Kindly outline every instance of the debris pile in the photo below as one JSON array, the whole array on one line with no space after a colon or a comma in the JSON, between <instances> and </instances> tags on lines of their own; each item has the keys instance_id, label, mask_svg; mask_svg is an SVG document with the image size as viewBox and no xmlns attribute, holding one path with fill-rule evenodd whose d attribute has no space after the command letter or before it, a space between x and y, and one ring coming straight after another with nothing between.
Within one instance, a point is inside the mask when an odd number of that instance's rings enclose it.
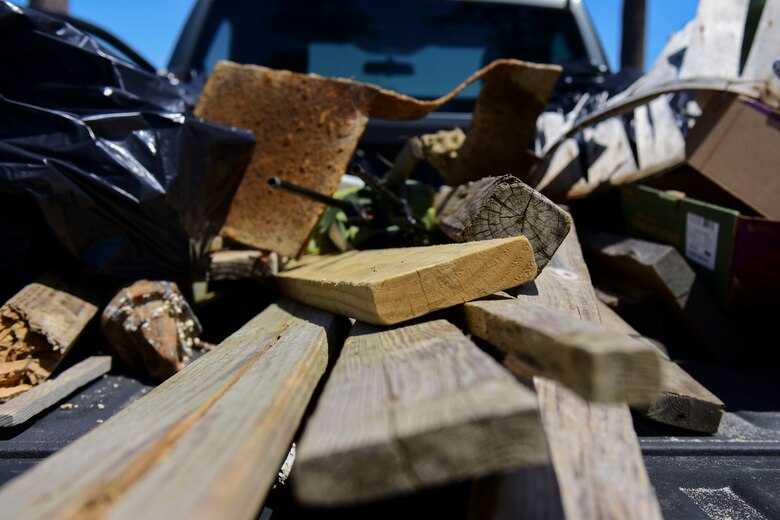
<instances>
[{"instance_id":1,"label":"debris pile","mask_svg":"<svg viewBox=\"0 0 780 520\"><path fill-rule=\"evenodd\" d=\"M780 283L770 272L780 253L780 182L774 172L780 100L766 45L778 39L771 29L780 2L768 2L744 63L738 61L740 41L726 38L734 14L703 0L696 20L672 38L659 63L623 93L594 101L585 94L572 113L543 112L561 68L506 59L492 62L439 100L421 101L364 83L226 62L216 66L195 109L185 120L234 142L223 169L192 165L202 175L194 187L183 181L160 187L166 200L183 198L186 254L164 263L179 276L176 283L126 269L134 256L129 250L112 278L86 278L104 289L91 304L41 281L26 287L0 309L0 400L13 402L48 376L98 310L103 332L123 368L143 369L161 384L85 436L0 490L8 514L125 515L251 517L289 480L296 503L309 507L348 507L472 479L471 501L509 514L531 506L510 499L536 481L545 508L571 514L585 503L623 517L660 518L659 507L645 471L629 411L657 425L710 434L718 430L725 405L670 358L647 322L627 318L668 313L674 329L664 340L682 334L711 359L730 361L745 351L742 323L730 320L733 309L755 310ZM383 173L351 164L369 117L409 121L427 115L477 79L483 81L470 128L410 137ZM274 299L256 316L210 349L200 337L209 333L195 314L228 300L240 287ZM144 236L142 227L133 236L142 251L169 251L163 235ZM168 223L135 207L114 233L128 232L135 217L162 227ZM417 168L427 164L441 176L434 185L415 178ZM723 69L710 69L712 40L717 41ZM184 197L224 182L218 197ZM340 188L348 172L360 178L357 186ZM249 158L245 131L251 131L257 141ZM72 262L87 260L82 249L70 251ZM206 282L208 297L191 287Z\"/></svg>"}]
</instances>

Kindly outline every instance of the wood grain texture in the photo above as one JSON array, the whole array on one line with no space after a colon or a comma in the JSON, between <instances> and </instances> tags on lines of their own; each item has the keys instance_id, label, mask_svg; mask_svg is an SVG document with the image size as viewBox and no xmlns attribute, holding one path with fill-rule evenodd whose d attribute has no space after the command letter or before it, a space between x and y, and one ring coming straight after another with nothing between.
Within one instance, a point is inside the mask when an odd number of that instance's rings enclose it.
<instances>
[{"instance_id":1,"label":"wood grain texture","mask_svg":"<svg viewBox=\"0 0 780 520\"><path fill-rule=\"evenodd\" d=\"M645 417L653 421L703 433L714 433L718 430L725 408L725 404L690 375L676 363L670 360L658 349L661 354L661 392L646 406L636 407ZM617 332L637 336L637 332L617 314L605 304L599 301L599 308L604 326ZM651 341L638 337L652 347L657 348Z\"/></svg>"},{"instance_id":2,"label":"wood grain texture","mask_svg":"<svg viewBox=\"0 0 780 520\"><path fill-rule=\"evenodd\" d=\"M290 448L290 444L313 391L328 364L329 348L339 343L346 332L345 319L282 299L258 315L228 339L94 430L0 489L4 517L17 519L36 518L56 519L127 518L163 519L174 518L255 518L266 494Z\"/></svg>"},{"instance_id":3,"label":"wood grain texture","mask_svg":"<svg viewBox=\"0 0 780 520\"><path fill-rule=\"evenodd\" d=\"M523 496L525 488L532 488L537 484L529 480L538 477L520 470L503 476L499 486L505 493L488 497L493 502L484 510L489 512L489 518L545 518L545 512L557 512L554 501L559 501L564 517L568 519L661 519L660 509L645 469L627 406L588 403L558 383L542 377L534 377L533 383L537 392L542 419L558 489L538 489L534 500L519 502L512 497L513 492ZM576 233L573 229L548 266L533 283L522 285L517 299L567 312L572 316L599 324L600 320L597 302L582 255ZM481 502L481 497L476 495L473 502Z\"/></svg>"},{"instance_id":4,"label":"wood grain texture","mask_svg":"<svg viewBox=\"0 0 780 520\"><path fill-rule=\"evenodd\" d=\"M542 306L530 304L513 299L468 302L462 307L467 329L472 333L506 352L511 353L533 366L543 375L562 383L587 400L608 403L624 402L645 404L657 395L660 381L660 361L655 349L624 334L618 334L592 323L576 319L567 314Z\"/></svg>"},{"instance_id":5,"label":"wood grain texture","mask_svg":"<svg viewBox=\"0 0 780 520\"><path fill-rule=\"evenodd\" d=\"M410 492L442 483L469 478L520 465L540 465L548 459L534 394L520 384L494 360L481 351L454 326L442 319L388 329L358 323L347 340L299 445L295 469L295 493L302 502L320 505L343 505Z\"/></svg>"},{"instance_id":6,"label":"wood grain texture","mask_svg":"<svg viewBox=\"0 0 780 520\"><path fill-rule=\"evenodd\" d=\"M48 380L6 403L0 405L0 427L9 427L21 424L69 395L77 389L96 379L109 371L111 367L111 356L92 356L67 369L55 378Z\"/></svg>"},{"instance_id":7,"label":"wood grain texture","mask_svg":"<svg viewBox=\"0 0 780 520\"><path fill-rule=\"evenodd\" d=\"M437 211L437 224L440 230L455 242L462 242L518 236L525 236L531 244L538 270L543 269L568 233L571 227L571 217L556 204L540 193L511 175L505 175L498 177L488 177L459 186L447 199Z\"/></svg>"},{"instance_id":8,"label":"wood grain texture","mask_svg":"<svg viewBox=\"0 0 780 520\"><path fill-rule=\"evenodd\" d=\"M394 324L490 294L532 279L537 274L531 246L525 237L517 237L459 244L349 252L331 256L310 258L275 277L275 286L283 294L313 306L352 317L365 322L385 325Z\"/></svg>"}]
</instances>

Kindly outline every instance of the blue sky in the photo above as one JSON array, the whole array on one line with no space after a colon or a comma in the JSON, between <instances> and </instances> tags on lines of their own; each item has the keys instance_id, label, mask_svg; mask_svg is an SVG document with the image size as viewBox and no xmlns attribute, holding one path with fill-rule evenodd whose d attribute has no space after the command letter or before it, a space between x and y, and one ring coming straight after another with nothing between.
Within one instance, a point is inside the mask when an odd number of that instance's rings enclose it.
<instances>
[{"instance_id":1,"label":"blue sky","mask_svg":"<svg viewBox=\"0 0 780 520\"><path fill-rule=\"evenodd\" d=\"M109 30L128 43L158 68L166 65L174 44L194 3L194 0L139 0L127 1L105 0L70 0L70 10L73 15L95 23ZM648 11L647 20L646 67L650 66L665 44L671 34L682 28L684 24L695 16L698 0L647 0ZM615 69L619 60L621 0L583 0L601 36L611 67Z\"/></svg>"}]
</instances>

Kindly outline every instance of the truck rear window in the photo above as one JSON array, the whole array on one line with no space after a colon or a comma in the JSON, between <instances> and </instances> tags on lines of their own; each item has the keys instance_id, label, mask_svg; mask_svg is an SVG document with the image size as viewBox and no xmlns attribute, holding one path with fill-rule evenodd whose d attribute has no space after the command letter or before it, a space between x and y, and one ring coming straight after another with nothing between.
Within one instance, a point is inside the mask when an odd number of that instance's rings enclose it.
<instances>
[{"instance_id":1,"label":"truck rear window","mask_svg":"<svg viewBox=\"0 0 780 520\"><path fill-rule=\"evenodd\" d=\"M435 98L446 93L476 70L497 58L509 57L540 63L564 63L587 59L586 49L570 11L508 3L460 2L441 0L348 0L325 2L310 0L284 0L253 2L224 0L214 2L195 54L195 67L209 73L219 59L228 59L236 62L259 64L275 68L349 78L372 83L423 99ZM460 100L473 102L479 88L475 84L459 96Z\"/></svg>"}]
</instances>

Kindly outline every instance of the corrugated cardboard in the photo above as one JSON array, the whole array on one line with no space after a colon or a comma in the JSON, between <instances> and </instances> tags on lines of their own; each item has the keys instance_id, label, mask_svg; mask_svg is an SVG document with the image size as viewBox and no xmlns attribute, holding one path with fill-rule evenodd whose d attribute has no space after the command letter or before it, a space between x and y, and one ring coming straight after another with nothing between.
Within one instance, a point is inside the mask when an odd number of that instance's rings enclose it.
<instances>
[{"instance_id":1,"label":"corrugated cardboard","mask_svg":"<svg viewBox=\"0 0 780 520\"><path fill-rule=\"evenodd\" d=\"M691 266L719 304L726 307L757 307L769 305L780 306L780 221L742 215L734 210L690 198L681 193L667 192L640 185L625 185L621 189L625 226L631 235L671 245L687 258Z\"/></svg>"},{"instance_id":2,"label":"corrugated cardboard","mask_svg":"<svg viewBox=\"0 0 780 520\"><path fill-rule=\"evenodd\" d=\"M713 181L760 214L771 219L780 220L780 115L758 102L724 93L711 98L688 136L686 146L687 162L703 175Z\"/></svg>"}]
</instances>

